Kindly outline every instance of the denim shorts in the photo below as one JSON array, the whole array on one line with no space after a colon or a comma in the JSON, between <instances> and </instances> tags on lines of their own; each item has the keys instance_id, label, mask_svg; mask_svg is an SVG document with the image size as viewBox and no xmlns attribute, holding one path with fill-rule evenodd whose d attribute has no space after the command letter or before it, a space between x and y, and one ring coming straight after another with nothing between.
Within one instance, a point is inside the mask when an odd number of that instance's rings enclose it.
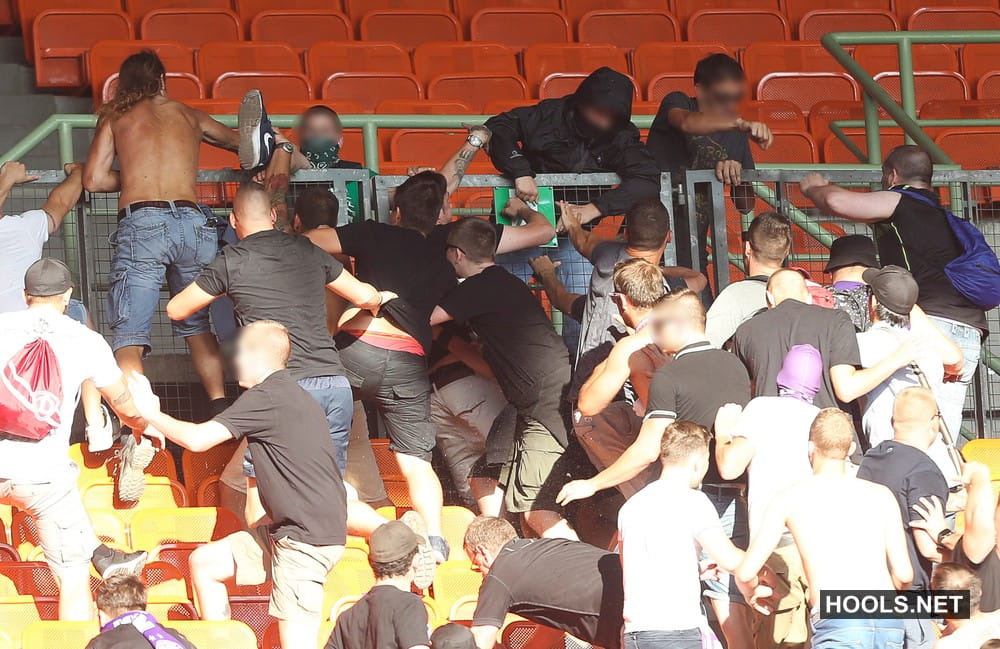
<instances>
[{"instance_id":1,"label":"denim shorts","mask_svg":"<svg viewBox=\"0 0 1000 649\"><path fill-rule=\"evenodd\" d=\"M66 310L65 315L78 322L88 327L89 315L85 306L81 301L74 299L70 299Z\"/></svg>"},{"instance_id":2,"label":"denim shorts","mask_svg":"<svg viewBox=\"0 0 1000 649\"><path fill-rule=\"evenodd\" d=\"M817 612L813 611L811 618L813 632L812 649L903 649L905 634L905 621L897 619L860 619L856 620L840 619L820 619Z\"/></svg>"},{"instance_id":3,"label":"denim shorts","mask_svg":"<svg viewBox=\"0 0 1000 649\"><path fill-rule=\"evenodd\" d=\"M166 208L150 207L133 210L128 207L122 208L126 215L109 239L114 251L110 273L107 300L107 317L113 333L112 348L116 350L129 346L142 346L147 354L151 348L151 326L160 302L160 293L165 279L172 297L194 281L206 265L216 258L219 246L215 218L207 207L196 208L172 205ZM174 335L185 337L211 332L208 310L203 309L189 317L173 323Z\"/></svg>"}]
</instances>

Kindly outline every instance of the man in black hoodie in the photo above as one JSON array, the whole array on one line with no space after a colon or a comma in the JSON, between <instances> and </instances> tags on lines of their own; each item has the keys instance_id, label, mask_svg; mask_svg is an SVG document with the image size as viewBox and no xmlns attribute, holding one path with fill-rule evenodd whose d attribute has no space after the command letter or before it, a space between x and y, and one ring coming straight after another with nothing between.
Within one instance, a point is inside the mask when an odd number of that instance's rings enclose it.
<instances>
[{"instance_id":1,"label":"man in black hoodie","mask_svg":"<svg viewBox=\"0 0 1000 649\"><path fill-rule=\"evenodd\" d=\"M656 161L640 141L638 129L630 122L634 88L628 77L607 67L601 67L584 79L574 93L561 98L544 100L533 106L519 107L493 117L485 123L492 133L487 151L495 167L514 182L517 196L526 201L535 201L539 197L534 175L552 173L617 173L621 179L619 186L603 193L580 208L581 222L587 223L608 215L623 214L641 199L655 197L659 194L659 171ZM570 293L586 294L591 266L572 246L567 239L560 237L558 251L549 252L550 259L560 262L559 278ZM533 250L518 256L507 255L499 260L516 275L526 280L532 275L527 259L538 255ZM578 324L567 321L564 325L564 340L573 352L577 348ZM556 199L573 199L557 194Z\"/></svg>"}]
</instances>

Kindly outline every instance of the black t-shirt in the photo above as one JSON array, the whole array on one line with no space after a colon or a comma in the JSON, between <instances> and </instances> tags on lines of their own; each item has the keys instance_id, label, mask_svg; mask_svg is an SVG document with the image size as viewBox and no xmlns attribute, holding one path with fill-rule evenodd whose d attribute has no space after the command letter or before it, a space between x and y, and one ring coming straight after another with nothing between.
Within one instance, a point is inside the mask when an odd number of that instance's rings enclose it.
<instances>
[{"instance_id":1,"label":"black t-shirt","mask_svg":"<svg viewBox=\"0 0 1000 649\"><path fill-rule=\"evenodd\" d=\"M937 466L926 453L914 447L892 440L887 440L869 450L864 456L858 470L857 477L884 485L893 493L898 503L905 530L910 561L914 571L914 577L910 590L920 590L928 588L931 569L931 562L923 557L918 551L908 522L920 519L920 515L912 507L924 497L936 496L942 504L947 502L948 488L945 478Z\"/></svg>"},{"instance_id":2,"label":"black t-shirt","mask_svg":"<svg viewBox=\"0 0 1000 649\"><path fill-rule=\"evenodd\" d=\"M341 263L303 237L290 235L277 230L270 230L251 234L238 242L224 247L217 258L205 268L195 282L204 291L215 296L226 294L234 301L237 320L242 326L260 320L274 320L284 325L288 330L293 346L288 368L296 378L343 375L344 371L336 348L327 328L325 286L338 278L343 271Z\"/></svg>"},{"instance_id":3,"label":"black t-shirt","mask_svg":"<svg viewBox=\"0 0 1000 649\"><path fill-rule=\"evenodd\" d=\"M286 369L271 374L260 384L246 391L228 408L213 419L227 428L235 439L247 438L262 503L272 522L268 530L274 539L288 538L315 546L342 545L346 542L346 492L338 466L325 414L315 399L299 386Z\"/></svg>"},{"instance_id":4,"label":"black t-shirt","mask_svg":"<svg viewBox=\"0 0 1000 649\"><path fill-rule=\"evenodd\" d=\"M403 591L391 585L376 585L353 606L341 614L326 645L326 649L402 649L429 644L427 611L420 597L412 593Z\"/></svg>"},{"instance_id":5,"label":"black t-shirt","mask_svg":"<svg viewBox=\"0 0 1000 649\"><path fill-rule=\"evenodd\" d=\"M503 268L493 265L461 282L444 296L439 305L459 324L468 322L483 344L484 358L495 374L498 382L508 399L512 400L554 373L570 366L568 351L539 302L526 284Z\"/></svg>"},{"instance_id":6,"label":"black t-shirt","mask_svg":"<svg viewBox=\"0 0 1000 649\"><path fill-rule=\"evenodd\" d=\"M918 305L928 314L957 321L987 331L988 327L984 312L957 291L944 272L944 267L964 252L942 210L901 193L898 205L889 219L875 225L876 241L882 265L897 265L909 269L919 287ZM907 187L907 189L938 201L937 194L931 190Z\"/></svg>"},{"instance_id":7,"label":"black t-shirt","mask_svg":"<svg viewBox=\"0 0 1000 649\"><path fill-rule=\"evenodd\" d=\"M131 624L122 624L96 636L87 644L86 649L150 649L150 644L139 630ZM183 635L172 629L164 627L166 631L186 649L196 649L192 643Z\"/></svg>"},{"instance_id":8,"label":"black t-shirt","mask_svg":"<svg viewBox=\"0 0 1000 649\"><path fill-rule=\"evenodd\" d=\"M715 348L706 341L689 345L679 351L672 362L657 369L651 380L645 419L666 419L694 421L712 431L718 409L728 403L737 403L744 407L750 400L750 382L745 366L731 353ZM713 435L709 469L704 479L704 484L721 484L727 482L720 477L715 459Z\"/></svg>"},{"instance_id":9,"label":"black t-shirt","mask_svg":"<svg viewBox=\"0 0 1000 649\"><path fill-rule=\"evenodd\" d=\"M964 542L960 539L952 554L952 561L973 570L982 582L982 596L980 606L980 610L985 613L1000 610L1000 553L1000 549L994 547L983 561L977 564L971 561L966 555L964 549Z\"/></svg>"},{"instance_id":10,"label":"black t-shirt","mask_svg":"<svg viewBox=\"0 0 1000 649\"><path fill-rule=\"evenodd\" d=\"M440 299L456 282L454 270L444 255L442 246L416 230L371 221L336 227L343 252L356 260L356 276L382 290L395 292L400 297L385 303L379 314L388 317L421 344L426 354L430 352L432 341L430 315Z\"/></svg>"},{"instance_id":11,"label":"black t-shirt","mask_svg":"<svg viewBox=\"0 0 1000 649\"><path fill-rule=\"evenodd\" d=\"M623 593L621 562L619 556L582 542L554 539L516 539L509 542L500 551L481 586L472 624L501 627L508 611L532 621L564 631L584 641L610 649L621 648Z\"/></svg>"},{"instance_id":12,"label":"black t-shirt","mask_svg":"<svg viewBox=\"0 0 1000 649\"><path fill-rule=\"evenodd\" d=\"M822 358L824 369L820 388L813 401L818 408L839 407L828 370L832 367L840 365L862 366L854 324L846 312L803 303L792 299L786 299L777 306L754 316L739 326L732 339L732 349L746 366L755 385L755 396L778 396L777 378L788 352L793 345L810 344L818 350Z\"/></svg>"},{"instance_id":13,"label":"black t-shirt","mask_svg":"<svg viewBox=\"0 0 1000 649\"><path fill-rule=\"evenodd\" d=\"M697 100L678 90L668 94L662 101L650 129L646 145L657 161L661 170L675 174L681 170L714 169L718 161L730 159L739 161L744 169L754 169L754 162L750 150L748 134L740 131L725 131L706 136L687 136L669 123L668 114L672 109L677 108L694 112L699 110Z\"/></svg>"}]
</instances>

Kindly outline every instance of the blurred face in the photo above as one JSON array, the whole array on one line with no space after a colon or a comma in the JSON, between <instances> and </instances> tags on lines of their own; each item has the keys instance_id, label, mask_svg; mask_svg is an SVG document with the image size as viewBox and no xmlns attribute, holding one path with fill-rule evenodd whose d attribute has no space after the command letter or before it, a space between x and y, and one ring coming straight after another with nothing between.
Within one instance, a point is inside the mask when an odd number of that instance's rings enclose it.
<instances>
[{"instance_id":1,"label":"blurred face","mask_svg":"<svg viewBox=\"0 0 1000 649\"><path fill-rule=\"evenodd\" d=\"M652 329L654 342L660 349L668 353L673 353L680 350L686 342L686 323L679 315L678 310L669 304L658 307L654 312L654 317L650 324Z\"/></svg>"},{"instance_id":2,"label":"blurred face","mask_svg":"<svg viewBox=\"0 0 1000 649\"><path fill-rule=\"evenodd\" d=\"M237 353L234 361L239 384L243 387L248 388L258 384L262 378L272 371L267 354L262 347L253 331L240 336L237 345Z\"/></svg>"},{"instance_id":3,"label":"blurred face","mask_svg":"<svg viewBox=\"0 0 1000 649\"><path fill-rule=\"evenodd\" d=\"M746 81L731 79L725 79L710 85L704 85L700 84L696 86L696 92L700 109L705 112L734 118L739 115L741 105L746 96Z\"/></svg>"},{"instance_id":4,"label":"blurred face","mask_svg":"<svg viewBox=\"0 0 1000 649\"><path fill-rule=\"evenodd\" d=\"M581 115L586 122L595 129L601 131L609 131L613 129L616 123L616 114L609 109L590 105L585 105L580 108Z\"/></svg>"},{"instance_id":5,"label":"blurred face","mask_svg":"<svg viewBox=\"0 0 1000 649\"><path fill-rule=\"evenodd\" d=\"M303 120L299 128L299 133L301 141L312 140L325 140L337 144L342 144L343 133L342 130L331 117L318 114Z\"/></svg>"}]
</instances>

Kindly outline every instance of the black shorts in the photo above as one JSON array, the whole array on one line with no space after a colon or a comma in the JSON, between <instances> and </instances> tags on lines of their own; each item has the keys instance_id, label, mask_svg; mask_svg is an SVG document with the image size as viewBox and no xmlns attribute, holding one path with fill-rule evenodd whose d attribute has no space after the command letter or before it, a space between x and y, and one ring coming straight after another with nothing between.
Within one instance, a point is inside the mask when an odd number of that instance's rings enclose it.
<instances>
[{"instance_id":1,"label":"black shorts","mask_svg":"<svg viewBox=\"0 0 1000 649\"><path fill-rule=\"evenodd\" d=\"M368 344L347 333L340 333L335 339L347 376L359 399L372 404L382 416L390 439L390 450L430 462L435 444L435 430L431 422L430 401L431 389L425 357L407 352L385 349Z\"/></svg>"}]
</instances>

